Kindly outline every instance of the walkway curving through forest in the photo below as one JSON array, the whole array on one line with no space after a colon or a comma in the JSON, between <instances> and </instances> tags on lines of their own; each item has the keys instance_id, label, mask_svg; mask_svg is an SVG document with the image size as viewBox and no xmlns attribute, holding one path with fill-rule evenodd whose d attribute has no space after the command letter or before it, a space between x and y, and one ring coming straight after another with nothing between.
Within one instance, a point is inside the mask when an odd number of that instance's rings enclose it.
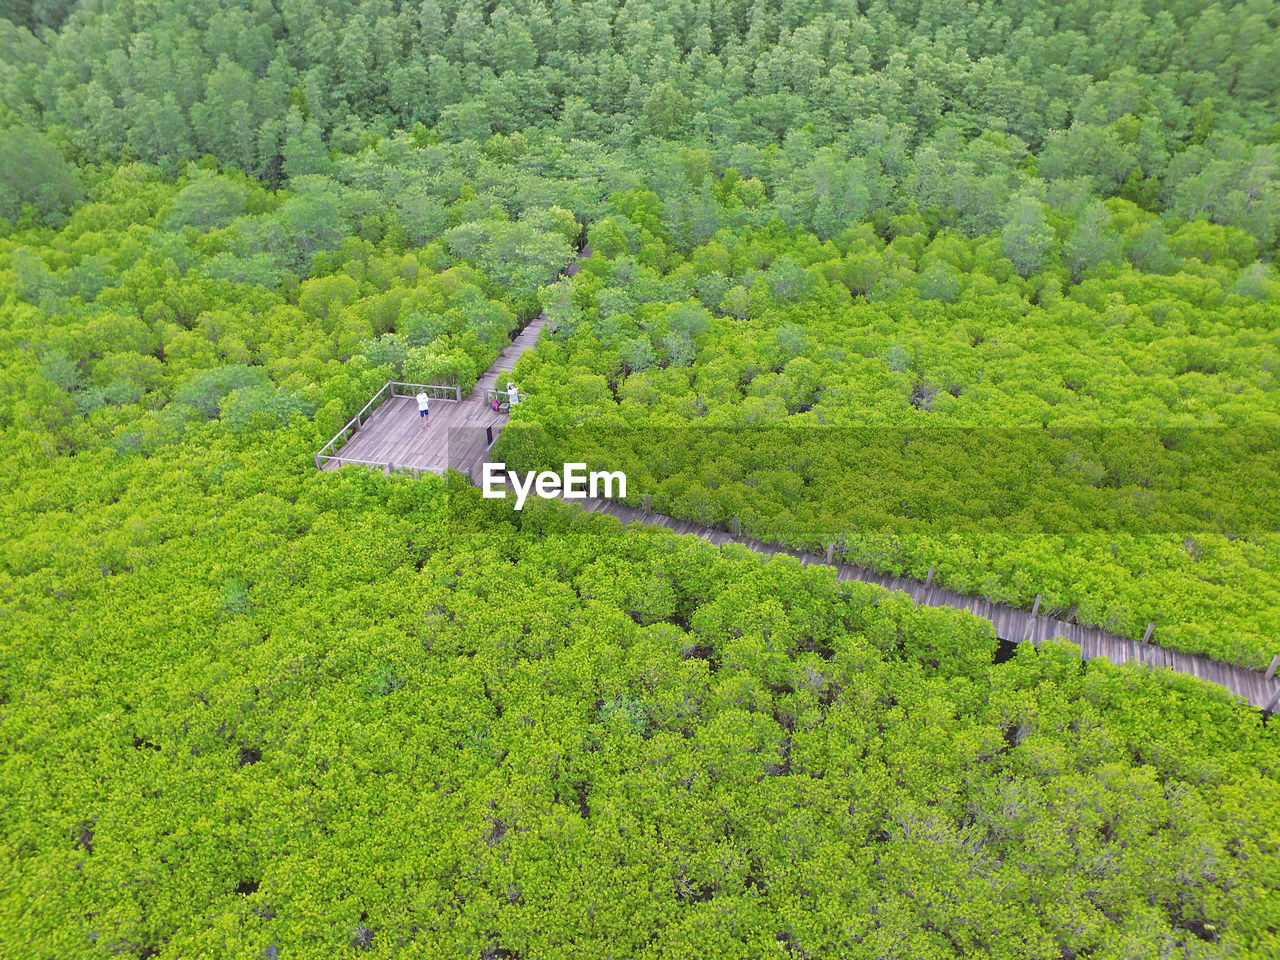
<instances>
[{"instance_id":1,"label":"walkway curving through forest","mask_svg":"<svg viewBox=\"0 0 1280 960\"><path fill-rule=\"evenodd\" d=\"M1270 713L1280 706L1280 677L1275 675L1279 655L1266 673L1132 639L1100 628L1038 614L1038 608L1028 611L949 590L924 581L881 574L873 570L714 529L602 499L570 502L586 512L610 514L623 522L663 527L719 545L737 544L766 556L789 554L804 563L834 566L838 579L866 582L910 596L917 605L966 610L991 622L997 638L1009 644L1064 639L1078 646L1084 659L1105 657L1117 665L1132 662L1172 670L1221 687ZM431 427L420 427L412 399L394 396L371 414L337 454L317 464L332 470L349 463L381 468L387 472L398 469L442 473L451 468L476 479L494 441L510 418L505 412L495 413L488 404L502 374L512 369L522 354L535 346L548 320L542 312L520 331L478 380L468 399L433 401ZM574 277L580 260L591 256L591 249L584 245L562 274Z\"/></svg>"},{"instance_id":2,"label":"walkway curving through forest","mask_svg":"<svg viewBox=\"0 0 1280 960\"><path fill-rule=\"evenodd\" d=\"M478 379L471 395L473 401L483 404L487 403L489 391L498 389L498 378L503 371L510 371L523 353L535 346L542 331L546 325L547 319L544 311L528 324L499 355L486 371ZM566 266L562 272L563 276L571 278L577 274L580 261L591 257L592 251L588 245L583 244L576 255Z\"/></svg>"},{"instance_id":3,"label":"walkway curving through forest","mask_svg":"<svg viewBox=\"0 0 1280 960\"><path fill-rule=\"evenodd\" d=\"M693 523L627 506L612 500L594 498L569 502L585 512L607 514L627 523L666 527L676 533L695 536L719 546L733 543L767 556L790 555L807 564L834 566L839 580L871 583L910 596L917 605L965 610L991 622L998 640L1010 643L1039 643L1062 638L1078 646L1084 659L1103 657L1118 665L1131 662L1167 669L1227 688L1229 692L1270 713L1280 704L1280 676L1275 676L1275 660L1267 673L1229 664L1202 656L1175 651L1151 642L1141 642L1098 628L1038 614L1038 600L1035 610L1029 611L948 590L916 579L890 576L856 565L835 562L818 555L732 534Z\"/></svg>"}]
</instances>

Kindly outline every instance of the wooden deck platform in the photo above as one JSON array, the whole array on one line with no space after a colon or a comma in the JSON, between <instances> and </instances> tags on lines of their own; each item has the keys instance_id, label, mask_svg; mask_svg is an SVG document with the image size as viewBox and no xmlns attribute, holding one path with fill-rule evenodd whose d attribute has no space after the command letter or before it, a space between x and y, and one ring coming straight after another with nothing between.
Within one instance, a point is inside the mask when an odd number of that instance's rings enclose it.
<instances>
[{"instance_id":1,"label":"wooden deck platform","mask_svg":"<svg viewBox=\"0 0 1280 960\"><path fill-rule=\"evenodd\" d=\"M431 400L429 423L419 417L416 402L412 397L393 397L384 402L346 444L324 463L321 469L332 470L351 463L391 470L404 469L442 474L450 467L466 473L481 461L489 446L488 431L495 438L509 419L507 414L497 414L479 399Z\"/></svg>"},{"instance_id":2,"label":"wooden deck platform","mask_svg":"<svg viewBox=\"0 0 1280 960\"><path fill-rule=\"evenodd\" d=\"M510 418L508 412L495 412L490 405L490 395L496 388L505 391L505 381L498 387L497 382L502 373L511 369L522 354L536 345L546 322L545 315L540 315L525 327L478 380L470 396L462 400L436 398L431 400L428 422L419 417L416 402L411 396L393 396L376 408L347 441L322 463L321 469L336 469L347 464L358 464L390 470L405 469L443 474L449 468L470 474L478 471L488 450Z\"/></svg>"}]
</instances>

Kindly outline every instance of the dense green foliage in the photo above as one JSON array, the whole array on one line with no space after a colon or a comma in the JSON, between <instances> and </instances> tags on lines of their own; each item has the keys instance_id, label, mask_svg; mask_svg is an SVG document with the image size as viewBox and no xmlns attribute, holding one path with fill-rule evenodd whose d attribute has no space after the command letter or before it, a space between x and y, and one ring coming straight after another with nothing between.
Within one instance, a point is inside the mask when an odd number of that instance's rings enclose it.
<instances>
[{"instance_id":1,"label":"dense green foliage","mask_svg":"<svg viewBox=\"0 0 1280 960\"><path fill-rule=\"evenodd\" d=\"M1028 648L997 666L989 625L965 615L926 610L789 560L771 561L535 504L515 528L471 490L350 470L333 477L306 470L307 432L294 430L272 456L234 436L193 438L139 466L99 454L91 477L42 470L40 512L12 511L4 593L24 598L4 646L5 828L12 874L2 928L6 955L256 955L275 945L283 956L406 955L451 957L482 949L517 956L750 956L871 950L882 956L1060 956L1064 947L1120 959L1168 948L1185 957L1274 951L1279 746L1258 715L1188 680L1080 662L1072 650Z\"/></svg>"},{"instance_id":2,"label":"dense green foliage","mask_svg":"<svg viewBox=\"0 0 1280 960\"><path fill-rule=\"evenodd\" d=\"M38 434L39 447L70 453L105 439L122 452L153 449L192 421L224 414L231 426L303 412L332 433L387 376L470 386L519 322L544 303L564 348L546 347L520 370L535 398L522 413L567 436L569 459L583 455L582 424L664 430L676 427L855 426L901 432L922 425L1117 432L1120 463L1095 458L1078 469L1080 487L1125 475L1124 493L1150 484L1134 473L1139 448L1177 431L1195 431L1227 459L1241 431L1274 433L1277 420L1274 266L1257 260L1257 242L1240 230L1150 214L1120 198L1076 213L1036 207L1045 231L1034 270L1019 270L1017 239L998 232L970 239L911 215L854 227L825 242L743 202L753 179L711 171L709 157L690 151L666 201L612 166L606 152L573 179L551 186L530 168L572 164L568 155L423 145L401 136L270 193L242 177L193 168L172 185L144 167L126 166L91 185L91 198L60 231L15 234L6 247L17 297L10 328L6 421ZM1162 643L1261 667L1270 660L1280 619L1273 522L1139 514L1118 533L1068 545L1055 535L1102 527L1097 510L1068 511L1059 490L1048 501L1050 539L932 534L904 540L901 508L866 516L835 441L817 470L760 470L758 457L725 461L722 438L712 431L654 478L637 462L633 494L654 493L661 510L723 526L737 515L746 532L798 546L839 542L851 560L921 576L933 565L944 584L1014 603L1045 595L1049 607L1137 636L1156 621ZM579 235L585 220L594 254L573 282L547 286ZM1250 509L1276 486L1251 482L1231 488L1237 504ZM700 180L712 198L695 217L685 198ZM1006 433L1003 463L1029 457ZM1197 476L1212 498L1223 479L1217 471ZM870 495L890 489L869 470ZM934 514L953 525L965 510ZM906 487L895 502L920 505ZM967 510L984 502L969 489Z\"/></svg>"},{"instance_id":3,"label":"dense green foliage","mask_svg":"<svg viewBox=\"0 0 1280 960\"><path fill-rule=\"evenodd\" d=\"M523 324L543 309L552 331L513 372L526 394L498 451L515 463L588 457L626 470L659 510L918 576L1010 603L1029 602L1136 635L1154 620L1159 642L1258 667L1280 633L1278 241L1280 237L1280 17L1273 3L720 0L477 3L452 0L0 0L0 844L0 957L592 957L1191 958L1280 956L1280 749L1272 723L1219 690L1181 676L1079 660L1069 646L999 650L989 624L803 568L534 502L517 515L452 479L315 471L311 455L390 378L471 387ZM1005 477L950 444L963 434L1002 452ZM559 274L584 241L592 251L572 280ZM918 473L891 452L932 450Z\"/></svg>"},{"instance_id":4,"label":"dense green foliage","mask_svg":"<svg viewBox=\"0 0 1280 960\"><path fill-rule=\"evenodd\" d=\"M1280 222L1274 106L1280 78L1276 9L1265 0L1237 4L1105 2L952 4L911 0L849 4L755 0L569 3L526 0L493 8L470 0L189 3L188 1L83 3L63 21L65 3L44 4L0 28L0 102L15 122L45 130L79 162L114 162L124 155L177 173L184 162L206 153L274 182L324 163L323 141L344 152L415 123L446 141L545 133L625 150L648 140L695 142L716 149L723 165L774 167L787 186L780 196L824 238L879 208L936 207L962 229L983 232L1017 217L1017 193L1028 191L1062 205L1094 192L1238 226L1270 248Z\"/></svg>"}]
</instances>

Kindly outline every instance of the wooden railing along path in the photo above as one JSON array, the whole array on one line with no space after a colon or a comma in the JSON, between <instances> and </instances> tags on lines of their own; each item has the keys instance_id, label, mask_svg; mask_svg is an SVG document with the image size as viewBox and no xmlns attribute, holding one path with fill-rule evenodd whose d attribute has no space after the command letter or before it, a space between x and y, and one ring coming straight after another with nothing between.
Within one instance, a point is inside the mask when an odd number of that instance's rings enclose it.
<instances>
[{"instance_id":1,"label":"wooden railing along path","mask_svg":"<svg viewBox=\"0 0 1280 960\"><path fill-rule=\"evenodd\" d=\"M1280 705L1280 677L1276 676L1280 655L1274 656L1266 672L1221 662L1204 656L1175 651L1152 642L1154 624L1147 627L1142 642L1100 628L1039 614L1040 597L1029 611L935 586L932 567L925 581L879 573L866 567L834 561L834 547L829 545L825 556L791 549L651 512L647 507L632 508L614 500L592 499L568 501L586 512L608 514L624 522L666 527L676 533L696 536L716 545L737 544L767 556L787 554L805 563L833 566L840 581L853 580L876 584L888 590L908 594L917 605L966 610L991 622L999 641L1038 644L1052 639L1064 639L1078 646L1084 659L1105 657L1117 665L1132 661L1152 667L1161 667L1219 685L1270 714Z\"/></svg>"},{"instance_id":2,"label":"wooden railing along path","mask_svg":"<svg viewBox=\"0 0 1280 960\"><path fill-rule=\"evenodd\" d=\"M461 391L457 386L418 384L388 381L371 399L360 412L338 431L315 455L315 462L318 469L324 469L329 462L341 459L343 463L356 463L368 466L386 467L387 463L337 457L339 450L353 437L357 430L369 421L386 400L395 397L413 397L421 390L425 390L432 399L443 399L456 402L461 401Z\"/></svg>"}]
</instances>

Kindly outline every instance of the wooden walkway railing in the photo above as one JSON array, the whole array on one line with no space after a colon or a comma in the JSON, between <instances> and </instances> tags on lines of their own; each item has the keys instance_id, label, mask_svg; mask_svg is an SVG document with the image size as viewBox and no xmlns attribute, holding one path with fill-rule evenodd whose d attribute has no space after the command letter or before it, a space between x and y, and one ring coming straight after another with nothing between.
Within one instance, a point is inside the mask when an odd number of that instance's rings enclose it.
<instances>
[{"instance_id":1,"label":"wooden walkway railing","mask_svg":"<svg viewBox=\"0 0 1280 960\"><path fill-rule=\"evenodd\" d=\"M907 594L918 605L966 610L991 622L997 639L1011 643L1039 643L1063 638L1079 647L1083 658L1105 657L1117 665L1132 661L1151 667L1161 667L1221 686L1270 714L1280 705L1280 653L1274 657L1266 673L1200 656L1173 650L1151 642L1155 625L1149 625L1141 642L1100 628L1039 614L1039 597L1030 611L955 592L934 585L932 568L926 581L884 574L856 565L836 562L830 546L825 556L791 549L654 513L648 507L649 498L637 509L612 500L594 499L566 501L587 512L611 515L623 522L665 527L677 533L696 536L716 545L737 544L767 556L786 554L804 563L833 566L839 579L873 583L888 590Z\"/></svg>"},{"instance_id":2,"label":"wooden walkway railing","mask_svg":"<svg viewBox=\"0 0 1280 960\"><path fill-rule=\"evenodd\" d=\"M476 393L481 394L481 400L482 404L492 409L492 404L495 399L499 404L498 412L509 412L510 404L510 392L504 389L490 388L481 389L477 387ZM527 394L521 391L517 391L517 402L522 402L527 398Z\"/></svg>"},{"instance_id":3,"label":"wooden walkway railing","mask_svg":"<svg viewBox=\"0 0 1280 960\"><path fill-rule=\"evenodd\" d=\"M314 456L317 469L323 469L326 462L334 458L341 448L387 399L396 396L416 396L419 390L425 390L432 399L441 399L461 402L461 389L456 386L406 383L389 380L371 399L362 410L338 431ZM370 466L385 466L385 464L343 458L345 463L358 463Z\"/></svg>"}]
</instances>

